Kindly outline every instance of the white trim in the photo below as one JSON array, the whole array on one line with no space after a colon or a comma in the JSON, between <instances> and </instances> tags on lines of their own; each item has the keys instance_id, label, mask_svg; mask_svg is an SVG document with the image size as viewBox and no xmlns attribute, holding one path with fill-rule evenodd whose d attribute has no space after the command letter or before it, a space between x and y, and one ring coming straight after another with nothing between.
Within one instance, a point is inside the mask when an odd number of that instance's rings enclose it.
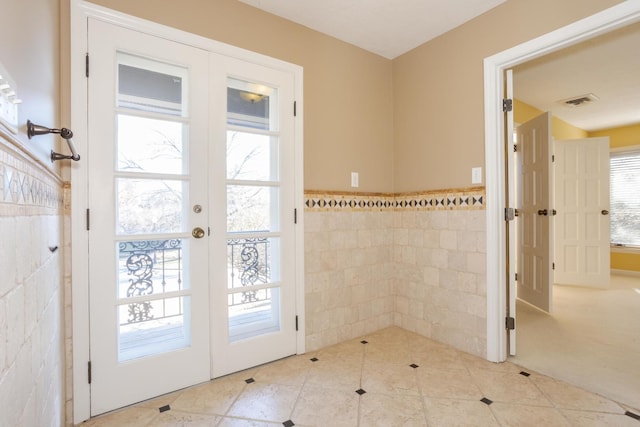
<instances>
[{"instance_id":1,"label":"white trim","mask_svg":"<svg viewBox=\"0 0 640 427\"><path fill-rule=\"evenodd\" d=\"M297 351L303 354L305 350L304 261L304 227L302 215L304 210L303 175L303 108L303 70L300 66L179 30L121 13L81 0L71 0L71 59L71 126L75 135L74 141L84 160L71 163L71 187L72 277L73 355L73 421L75 425L90 418L90 389L87 379L87 364L90 359L89 336L89 313L88 260L87 256L88 240L85 218L85 211L88 204L87 184L88 174L86 158L90 155L87 144L87 83L85 75L85 56L88 51L87 40L88 18L98 19L141 32L164 38L226 56L293 74L295 81L295 98L297 102L295 157L296 162L295 203L298 210L298 226L296 234L296 268L297 292L296 299L299 322Z\"/></svg>"},{"instance_id":2,"label":"white trim","mask_svg":"<svg viewBox=\"0 0 640 427\"><path fill-rule=\"evenodd\" d=\"M601 12L492 56L484 59L485 125L485 159L487 207L486 211L487 239L487 359L496 362L503 361L507 359L506 348L507 335L504 326L504 320L506 316L506 303L505 226L503 221L505 186L504 135L504 120L502 112L502 92L504 81L503 74L505 70L530 60L636 22L640 21L640 0L629 0Z\"/></svg>"}]
</instances>

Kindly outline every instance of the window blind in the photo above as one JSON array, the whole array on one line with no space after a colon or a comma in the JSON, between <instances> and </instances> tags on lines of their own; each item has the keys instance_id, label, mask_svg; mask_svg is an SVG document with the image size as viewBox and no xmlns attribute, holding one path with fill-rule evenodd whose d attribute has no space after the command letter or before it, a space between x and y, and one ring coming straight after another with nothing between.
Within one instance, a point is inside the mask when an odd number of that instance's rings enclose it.
<instances>
[{"instance_id":1,"label":"window blind","mask_svg":"<svg viewBox=\"0 0 640 427\"><path fill-rule=\"evenodd\" d=\"M610 160L610 186L611 244L616 245L640 247L640 149L611 153Z\"/></svg>"}]
</instances>

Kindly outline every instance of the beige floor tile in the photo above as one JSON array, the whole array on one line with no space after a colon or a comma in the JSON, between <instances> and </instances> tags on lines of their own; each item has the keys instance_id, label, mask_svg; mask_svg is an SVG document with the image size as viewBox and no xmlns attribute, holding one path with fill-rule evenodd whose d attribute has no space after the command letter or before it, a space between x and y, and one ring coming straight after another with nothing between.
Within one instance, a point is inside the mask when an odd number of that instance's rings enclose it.
<instances>
[{"instance_id":1,"label":"beige floor tile","mask_svg":"<svg viewBox=\"0 0 640 427\"><path fill-rule=\"evenodd\" d=\"M600 427L604 426L627 427L637 427L640 425L640 421L632 418L625 415L602 413L582 411L562 410L562 412L572 425L583 427Z\"/></svg>"},{"instance_id":2,"label":"beige floor tile","mask_svg":"<svg viewBox=\"0 0 640 427\"><path fill-rule=\"evenodd\" d=\"M568 384L542 375L532 374L530 378L533 383L553 402L556 407L567 409L573 409L597 412L608 412L622 414L625 412L619 405L605 398Z\"/></svg>"},{"instance_id":3,"label":"beige floor tile","mask_svg":"<svg viewBox=\"0 0 640 427\"><path fill-rule=\"evenodd\" d=\"M488 405L477 400L466 400L436 399L426 398L425 402L427 418L430 426L445 427L500 427Z\"/></svg>"},{"instance_id":4,"label":"beige floor tile","mask_svg":"<svg viewBox=\"0 0 640 427\"><path fill-rule=\"evenodd\" d=\"M552 406L550 402L535 385L531 382L529 378L519 374L511 373L504 373L492 371L483 371L476 369L469 370L475 383L485 397L495 402L507 402L525 405L540 406Z\"/></svg>"},{"instance_id":5,"label":"beige floor tile","mask_svg":"<svg viewBox=\"0 0 640 427\"><path fill-rule=\"evenodd\" d=\"M571 423L566 419L560 411L554 408L534 406L519 405L496 402L490 405L491 409L501 425L511 427L571 427Z\"/></svg>"},{"instance_id":6,"label":"beige floor tile","mask_svg":"<svg viewBox=\"0 0 640 427\"><path fill-rule=\"evenodd\" d=\"M301 387L296 386L273 384L264 384L256 382L248 385L240 395L227 414L232 416L237 417L276 422L282 422L289 420Z\"/></svg>"},{"instance_id":7,"label":"beige floor tile","mask_svg":"<svg viewBox=\"0 0 640 427\"><path fill-rule=\"evenodd\" d=\"M316 357L322 359L326 357L348 359L362 359L364 354L365 346L360 342L364 339L361 338L352 340L312 352L305 354L310 357Z\"/></svg>"},{"instance_id":8,"label":"beige floor tile","mask_svg":"<svg viewBox=\"0 0 640 427\"><path fill-rule=\"evenodd\" d=\"M82 427L134 427L147 426L158 413L157 409L137 407L131 407L115 412L103 415L92 419L82 424Z\"/></svg>"},{"instance_id":9,"label":"beige floor tile","mask_svg":"<svg viewBox=\"0 0 640 427\"><path fill-rule=\"evenodd\" d=\"M294 356L261 366L256 371L252 377L257 381L263 383L271 383L289 385L302 385L306 381L307 374L314 363L305 355L303 356Z\"/></svg>"},{"instance_id":10,"label":"beige floor tile","mask_svg":"<svg viewBox=\"0 0 640 427\"><path fill-rule=\"evenodd\" d=\"M140 403L136 406L157 409L163 407L167 405L171 405L181 394L184 390L189 390L190 388L185 389L181 390L175 392L166 394Z\"/></svg>"},{"instance_id":11,"label":"beige floor tile","mask_svg":"<svg viewBox=\"0 0 640 427\"><path fill-rule=\"evenodd\" d=\"M212 414L224 415L247 385L239 376L233 376L217 379L209 382L183 391L174 401L171 405L172 410Z\"/></svg>"},{"instance_id":12,"label":"beige floor tile","mask_svg":"<svg viewBox=\"0 0 640 427\"><path fill-rule=\"evenodd\" d=\"M223 417L217 427L274 427L278 426L280 427L284 424L280 422L276 423L272 423L260 421L243 419L233 418L227 417Z\"/></svg>"},{"instance_id":13,"label":"beige floor tile","mask_svg":"<svg viewBox=\"0 0 640 427\"><path fill-rule=\"evenodd\" d=\"M417 396L398 396L367 393L361 396L360 407L360 426L408 427L427 426L422 399Z\"/></svg>"},{"instance_id":14,"label":"beige floor tile","mask_svg":"<svg viewBox=\"0 0 640 427\"><path fill-rule=\"evenodd\" d=\"M322 387L307 385L303 389L298 399L291 419L297 425L311 425L319 427L323 426L332 427L340 427L357 426L359 401L359 395L354 391L348 392Z\"/></svg>"},{"instance_id":15,"label":"beige floor tile","mask_svg":"<svg viewBox=\"0 0 640 427\"><path fill-rule=\"evenodd\" d=\"M459 356L459 351L449 348L428 347L426 348L412 351L412 362L422 367L432 369L455 370L461 370L467 372L466 366Z\"/></svg>"},{"instance_id":16,"label":"beige floor tile","mask_svg":"<svg viewBox=\"0 0 640 427\"><path fill-rule=\"evenodd\" d=\"M366 360L363 367L361 388L370 393L413 395L417 396L420 394L417 381L415 369L408 364L392 364Z\"/></svg>"},{"instance_id":17,"label":"beige floor tile","mask_svg":"<svg viewBox=\"0 0 640 427\"><path fill-rule=\"evenodd\" d=\"M334 389L339 389L348 392L357 390L361 388L362 360L350 359L336 359L338 358L328 359L324 358L316 361L308 372L306 384L318 385Z\"/></svg>"},{"instance_id":18,"label":"beige floor tile","mask_svg":"<svg viewBox=\"0 0 640 427\"><path fill-rule=\"evenodd\" d=\"M196 414L177 411L173 410L169 410L158 414L151 423L150 426L157 427L215 427L219 421L219 417L212 415Z\"/></svg>"},{"instance_id":19,"label":"beige floor tile","mask_svg":"<svg viewBox=\"0 0 640 427\"><path fill-rule=\"evenodd\" d=\"M424 368L421 365L416 371L419 386L423 396L435 398L460 399L478 401L484 396L479 388L475 385L473 377L465 370L444 370Z\"/></svg>"}]
</instances>

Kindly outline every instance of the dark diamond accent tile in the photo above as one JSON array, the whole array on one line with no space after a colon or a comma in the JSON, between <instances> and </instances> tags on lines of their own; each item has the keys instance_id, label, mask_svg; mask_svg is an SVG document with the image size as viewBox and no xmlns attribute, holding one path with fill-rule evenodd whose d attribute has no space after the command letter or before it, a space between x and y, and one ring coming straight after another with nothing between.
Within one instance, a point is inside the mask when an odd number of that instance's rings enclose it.
<instances>
[{"instance_id":1,"label":"dark diamond accent tile","mask_svg":"<svg viewBox=\"0 0 640 427\"><path fill-rule=\"evenodd\" d=\"M161 413L171 410L170 405L166 405L164 406L163 406L159 408L159 412Z\"/></svg>"},{"instance_id":2,"label":"dark diamond accent tile","mask_svg":"<svg viewBox=\"0 0 640 427\"><path fill-rule=\"evenodd\" d=\"M283 426L287 427L291 427L295 426L294 422L290 420L286 420L288 421L283 422Z\"/></svg>"},{"instance_id":3,"label":"dark diamond accent tile","mask_svg":"<svg viewBox=\"0 0 640 427\"><path fill-rule=\"evenodd\" d=\"M634 419L640 421L640 415L634 413L626 410L625 415Z\"/></svg>"},{"instance_id":4,"label":"dark diamond accent tile","mask_svg":"<svg viewBox=\"0 0 640 427\"><path fill-rule=\"evenodd\" d=\"M368 341L364 340L362 340L361 343L364 344L368 344Z\"/></svg>"},{"instance_id":5,"label":"dark diamond accent tile","mask_svg":"<svg viewBox=\"0 0 640 427\"><path fill-rule=\"evenodd\" d=\"M256 381L252 378L248 378L250 379L246 379L245 382L248 384L254 383Z\"/></svg>"},{"instance_id":6,"label":"dark diamond accent tile","mask_svg":"<svg viewBox=\"0 0 640 427\"><path fill-rule=\"evenodd\" d=\"M319 359L315 357L314 357L310 359L310 361L315 362L317 362Z\"/></svg>"},{"instance_id":7,"label":"dark diamond accent tile","mask_svg":"<svg viewBox=\"0 0 640 427\"><path fill-rule=\"evenodd\" d=\"M521 371L520 374L521 375L526 376L524 377L529 377L531 374L525 371Z\"/></svg>"},{"instance_id":8,"label":"dark diamond accent tile","mask_svg":"<svg viewBox=\"0 0 640 427\"><path fill-rule=\"evenodd\" d=\"M409 365L410 367L414 368L414 369L419 367L420 366L416 364L413 364Z\"/></svg>"},{"instance_id":9,"label":"dark diamond accent tile","mask_svg":"<svg viewBox=\"0 0 640 427\"><path fill-rule=\"evenodd\" d=\"M362 395L366 393L366 391L362 389L358 389L357 391L356 389L356 393L360 395Z\"/></svg>"},{"instance_id":10,"label":"dark diamond accent tile","mask_svg":"<svg viewBox=\"0 0 640 427\"><path fill-rule=\"evenodd\" d=\"M486 405L490 405L494 402L493 401L485 397L483 397L480 401L486 404Z\"/></svg>"}]
</instances>

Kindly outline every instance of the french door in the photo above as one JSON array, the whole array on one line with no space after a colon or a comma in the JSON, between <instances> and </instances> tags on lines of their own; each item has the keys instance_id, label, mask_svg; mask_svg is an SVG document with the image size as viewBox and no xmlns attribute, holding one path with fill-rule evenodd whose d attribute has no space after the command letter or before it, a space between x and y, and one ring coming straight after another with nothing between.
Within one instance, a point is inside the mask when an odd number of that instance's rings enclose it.
<instances>
[{"instance_id":1,"label":"french door","mask_svg":"<svg viewBox=\"0 0 640 427\"><path fill-rule=\"evenodd\" d=\"M92 70L88 82L88 125L89 283L91 378L91 416L220 376L296 353L295 264L283 261L295 259L293 117L286 105L293 106L293 75L233 59L204 50L90 18L88 43Z\"/></svg>"}]
</instances>

